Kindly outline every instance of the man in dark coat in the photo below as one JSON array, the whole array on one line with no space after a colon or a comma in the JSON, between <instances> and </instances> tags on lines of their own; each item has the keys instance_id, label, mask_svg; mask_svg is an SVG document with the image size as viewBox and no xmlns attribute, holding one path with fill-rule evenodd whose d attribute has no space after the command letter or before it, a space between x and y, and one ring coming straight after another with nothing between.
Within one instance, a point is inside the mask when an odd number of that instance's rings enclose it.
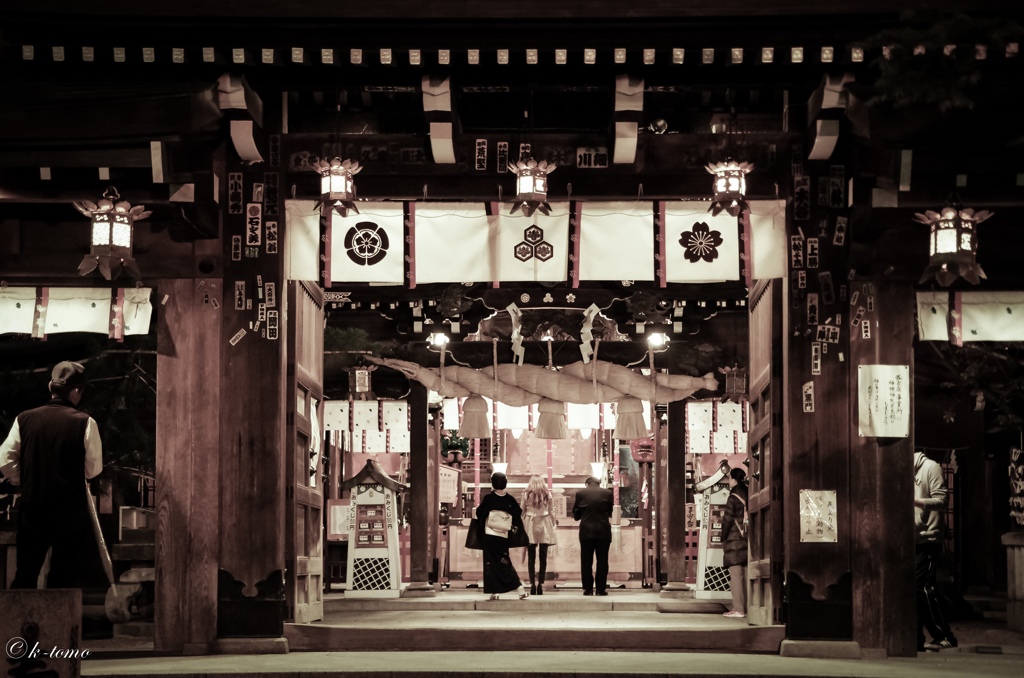
<instances>
[{"instance_id":1,"label":"man in dark coat","mask_svg":"<svg viewBox=\"0 0 1024 678\"><path fill-rule=\"evenodd\" d=\"M603 596L607 594L608 554L612 538L610 521L613 505L613 495L611 491L600 487L600 480L590 476L586 481L586 487L576 494L573 510L573 519L580 521L579 536L581 547L581 570L584 595L593 595L594 579L592 568L595 554L597 558L596 573L597 595Z\"/></svg>"},{"instance_id":2,"label":"man in dark coat","mask_svg":"<svg viewBox=\"0 0 1024 678\"><path fill-rule=\"evenodd\" d=\"M0 471L7 480L21 488L18 519L16 575L11 587L15 589L36 589L37 580L48 550L53 546L47 588L71 588L77 585L77 567L81 565L81 551L92 530L88 513L86 479L97 476L102 469L102 447L96 421L76 409L86 385L83 365L71 362L61 362L54 368L49 386L52 398L46 405L20 413L0 449Z\"/></svg>"},{"instance_id":3,"label":"man in dark coat","mask_svg":"<svg viewBox=\"0 0 1024 678\"><path fill-rule=\"evenodd\" d=\"M730 471L730 481L731 491L724 511L722 533L724 566L729 570L733 605L731 610L726 612L723 616L741 618L746 616L746 578L748 559L747 527L745 523L745 515L747 508L748 491L745 480L747 474L741 469L735 468Z\"/></svg>"}]
</instances>

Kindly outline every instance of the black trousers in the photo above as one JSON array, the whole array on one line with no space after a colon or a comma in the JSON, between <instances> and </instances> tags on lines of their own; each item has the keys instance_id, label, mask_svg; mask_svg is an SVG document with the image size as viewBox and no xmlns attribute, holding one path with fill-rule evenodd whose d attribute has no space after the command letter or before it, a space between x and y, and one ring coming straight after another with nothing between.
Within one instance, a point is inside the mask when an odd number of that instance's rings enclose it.
<instances>
[{"instance_id":1,"label":"black trousers","mask_svg":"<svg viewBox=\"0 0 1024 678\"><path fill-rule=\"evenodd\" d=\"M528 550L528 568L531 585L535 584L535 578L537 584L543 584L546 576L546 571L548 548L549 544L529 544L527 548ZM538 546L540 551L540 557L539 576L535 569L536 565L536 557Z\"/></svg>"},{"instance_id":2,"label":"black trousers","mask_svg":"<svg viewBox=\"0 0 1024 678\"><path fill-rule=\"evenodd\" d=\"M934 587L937 561L942 551L942 543L934 542L916 544L915 553L915 591L917 610L917 641L920 648L925 642L923 628L927 628L935 643L947 639L952 641L954 638L949 626L939 598Z\"/></svg>"},{"instance_id":3,"label":"black trousers","mask_svg":"<svg viewBox=\"0 0 1024 678\"><path fill-rule=\"evenodd\" d=\"M595 578L592 568L595 553L597 558L596 573L596 583L597 591L605 591L607 587L608 563L608 555L611 541L589 539L580 541L581 547L581 568L583 589L587 591L594 589Z\"/></svg>"},{"instance_id":4,"label":"black trousers","mask_svg":"<svg viewBox=\"0 0 1024 678\"><path fill-rule=\"evenodd\" d=\"M87 514L83 499L81 508L47 508L20 507L18 518L16 573L11 589L37 589L37 581L48 550L52 547L47 588L76 588L80 586L79 573L83 565L86 540L92 538L91 520Z\"/></svg>"}]
</instances>

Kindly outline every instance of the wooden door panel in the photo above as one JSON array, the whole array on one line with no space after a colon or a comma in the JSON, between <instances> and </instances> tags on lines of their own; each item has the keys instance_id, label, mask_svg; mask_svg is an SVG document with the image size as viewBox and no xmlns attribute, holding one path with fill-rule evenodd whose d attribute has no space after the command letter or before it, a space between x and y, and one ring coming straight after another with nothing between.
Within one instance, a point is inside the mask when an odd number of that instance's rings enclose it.
<instances>
[{"instance_id":1,"label":"wooden door panel","mask_svg":"<svg viewBox=\"0 0 1024 678\"><path fill-rule=\"evenodd\" d=\"M322 582L323 566L323 513L324 489L322 481L322 453L315 468L311 468L310 442L314 434L314 417L318 423L316 434L322 439L322 365L323 321L322 294L318 288L303 282L289 282L288 297L288 377L287 386L288 422L286 439L288 459L286 526L288 526L286 592L290 620L301 624L323 618Z\"/></svg>"},{"instance_id":2,"label":"wooden door panel","mask_svg":"<svg viewBox=\"0 0 1024 678\"><path fill-rule=\"evenodd\" d=\"M779 624L781 607L781 534L778 522L781 516L781 430L778 424L781 418L776 410L780 405L781 382L783 373L781 357L781 318L782 282L778 280L757 281L749 296L750 360L749 417L750 427L748 433L749 457L749 488L748 511L750 521L748 575L748 621L756 625Z\"/></svg>"}]
</instances>

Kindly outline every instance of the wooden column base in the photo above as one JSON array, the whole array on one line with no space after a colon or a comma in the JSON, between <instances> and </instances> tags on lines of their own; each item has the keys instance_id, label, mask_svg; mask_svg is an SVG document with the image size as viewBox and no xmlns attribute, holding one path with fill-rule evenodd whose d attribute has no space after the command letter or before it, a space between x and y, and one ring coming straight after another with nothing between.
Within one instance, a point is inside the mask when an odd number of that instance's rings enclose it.
<instances>
[{"instance_id":1,"label":"wooden column base","mask_svg":"<svg viewBox=\"0 0 1024 678\"><path fill-rule=\"evenodd\" d=\"M677 582L669 581L667 584L663 585L660 592L660 596L664 598L687 597L691 597L684 594L691 592L691 587L684 582Z\"/></svg>"},{"instance_id":2,"label":"wooden column base","mask_svg":"<svg viewBox=\"0 0 1024 678\"><path fill-rule=\"evenodd\" d=\"M436 597L436 592L432 584L428 582L413 582L401 592L401 597L406 598L429 598Z\"/></svg>"}]
</instances>

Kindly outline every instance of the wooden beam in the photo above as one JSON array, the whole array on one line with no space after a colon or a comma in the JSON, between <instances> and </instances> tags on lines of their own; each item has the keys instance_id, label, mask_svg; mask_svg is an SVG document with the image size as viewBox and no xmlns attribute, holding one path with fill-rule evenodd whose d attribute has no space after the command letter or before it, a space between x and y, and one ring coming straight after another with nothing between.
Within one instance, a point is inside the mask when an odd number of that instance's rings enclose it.
<instances>
[{"instance_id":1,"label":"wooden beam","mask_svg":"<svg viewBox=\"0 0 1024 678\"><path fill-rule=\"evenodd\" d=\"M662 589L663 595L671 595L675 592L689 589L685 582L689 574L686 559L686 549L687 533L685 513L688 480L685 467L686 436L685 401L668 403L669 435L667 454L659 459L656 472L660 477L658 483L659 496L664 495L667 499L660 507L657 519L662 541L661 570L667 577L667 583Z\"/></svg>"}]
</instances>

